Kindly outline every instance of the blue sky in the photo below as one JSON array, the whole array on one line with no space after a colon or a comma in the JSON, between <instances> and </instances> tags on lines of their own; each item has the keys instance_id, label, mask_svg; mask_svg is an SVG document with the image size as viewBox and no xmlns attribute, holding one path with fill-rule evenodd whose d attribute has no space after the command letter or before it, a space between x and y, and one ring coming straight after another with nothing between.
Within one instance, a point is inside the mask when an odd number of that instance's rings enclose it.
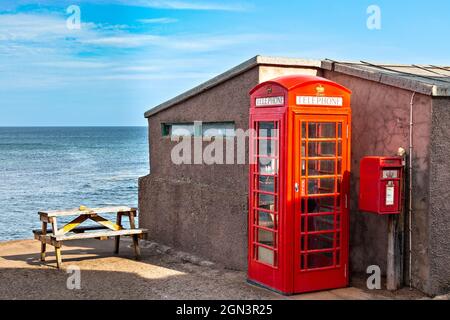
<instances>
[{"instance_id":1,"label":"blue sky","mask_svg":"<svg viewBox=\"0 0 450 320\"><path fill-rule=\"evenodd\" d=\"M450 65L450 0L410 1L364 0L330 1L255 0L251 1L161 0L64 0L60 1L0 0L0 126L133 125L146 125L143 114L146 110L258 54L318 59L323 58L387 62ZM381 30L369 30L366 26L368 5L378 5L381 10ZM81 30L72 30L66 27L67 9L71 5L78 5L81 10Z\"/></svg>"}]
</instances>

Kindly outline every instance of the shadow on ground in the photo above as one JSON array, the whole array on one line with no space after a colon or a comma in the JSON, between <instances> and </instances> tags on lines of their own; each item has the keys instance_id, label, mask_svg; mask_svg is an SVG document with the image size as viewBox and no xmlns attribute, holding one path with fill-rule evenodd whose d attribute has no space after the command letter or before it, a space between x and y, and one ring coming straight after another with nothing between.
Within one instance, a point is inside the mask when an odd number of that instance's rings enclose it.
<instances>
[{"instance_id":1,"label":"shadow on ground","mask_svg":"<svg viewBox=\"0 0 450 320\"><path fill-rule=\"evenodd\" d=\"M46 262L42 263L39 258L40 242L27 240L0 244L0 299L165 299L276 299L281 297L274 293L246 284L245 273L225 269L218 266L203 266L188 262L173 254L166 254L147 248L142 248L142 260L135 261L130 241L122 241L120 255L113 255L113 241L79 241L68 242L62 249L64 265L62 270L56 269L56 263L53 251L48 252ZM67 289L67 281L71 274L67 273L67 269L74 266L79 267L81 271L81 290L71 290Z\"/></svg>"},{"instance_id":2,"label":"shadow on ground","mask_svg":"<svg viewBox=\"0 0 450 320\"><path fill-rule=\"evenodd\" d=\"M67 300L80 299L185 299L189 300L210 299L240 300L281 299L310 300L334 300L345 299L352 300L383 299L419 299L424 297L420 292L403 289L394 293L385 290L371 291L365 289L365 279L363 275L352 276L352 287L341 289L286 297L258 287L247 284L245 272L230 270L200 259L195 260L172 250L162 251L156 246L142 246L142 260L135 261L130 239L122 239L119 256L113 254L113 240L103 241L90 240L66 242L62 249L64 265L62 270L57 269L53 247L49 246L46 262L40 262L40 245L38 241L28 240L0 243L0 299L63 299ZM79 268L81 273L81 290L68 290L67 282L71 274L66 272L74 266Z\"/></svg>"}]
</instances>

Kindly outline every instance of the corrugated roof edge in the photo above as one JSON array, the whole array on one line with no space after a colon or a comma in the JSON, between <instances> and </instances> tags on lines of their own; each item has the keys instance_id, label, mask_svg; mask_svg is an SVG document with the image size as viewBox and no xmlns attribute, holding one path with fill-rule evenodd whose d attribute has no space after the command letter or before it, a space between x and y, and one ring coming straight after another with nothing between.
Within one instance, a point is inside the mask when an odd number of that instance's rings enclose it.
<instances>
[{"instance_id":1,"label":"corrugated roof edge","mask_svg":"<svg viewBox=\"0 0 450 320\"><path fill-rule=\"evenodd\" d=\"M145 112L145 117L148 118L164 110L195 96L243 73L259 65L277 66L296 67L305 67L322 68L322 61L320 60L299 59L291 58L271 57L258 55L231 69L194 88Z\"/></svg>"},{"instance_id":2,"label":"corrugated roof edge","mask_svg":"<svg viewBox=\"0 0 450 320\"><path fill-rule=\"evenodd\" d=\"M435 84L427 83L418 79L421 77L416 75L406 76L400 73L396 74L395 72L390 73L366 68L363 63L351 62L343 62L326 59L322 61L322 69L335 71L341 73L376 82L422 94L432 96L441 96L446 97L450 96L450 85L444 84ZM437 78L435 82L440 82ZM409 65L401 65L405 67Z\"/></svg>"}]
</instances>

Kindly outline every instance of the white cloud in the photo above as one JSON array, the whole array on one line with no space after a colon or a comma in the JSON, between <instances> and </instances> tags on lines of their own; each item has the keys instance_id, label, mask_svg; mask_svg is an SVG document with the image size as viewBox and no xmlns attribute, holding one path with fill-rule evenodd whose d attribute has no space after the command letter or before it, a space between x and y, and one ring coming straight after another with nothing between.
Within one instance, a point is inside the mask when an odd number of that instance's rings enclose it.
<instances>
[{"instance_id":1,"label":"white cloud","mask_svg":"<svg viewBox=\"0 0 450 320\"><path fill-rule=\"evenodd\" d=\"M138 73L143 72L141 73L149 72L153 72L161 70L161 68L154 65L131 65L133 66L120 67L115 69L115 71L120 72L134 72Z\"/></svg>"},{"instance_id":2,"label":"white cloud","mask_svg":"<svg viewBox=\"0 0 450 320\"><path fill-rule=\"evenodd\" d=\"M112 36L107 35L95 38L87 38L79 39L80 43L102 47L131 48L142 48L157 47L190 52L205 52L218 50L229 47L260 41L269 41L275 38L273 35L249 34L227 35L210 35L206 34L181 36L177 35L163 36L144 34L122 33L118 33Z\"/></svg>"},{"instance_id":3,"label":"white cloud","mask_svg":"<svg viewBox=\"0 0 450 320\"><path fill-rule=\"evenodd\" d=\"M196 82L208 79L212 74L202 70L217 70L214 58L206 54L213 51L223 51L252 43L273 39L271 35L248 34L178 34L162 35L136 32L140 29L119 25L84 23L81 30L68 30L66 24L66 15L46 13L16 13L0 14L0 86L9 90L24 88L30 90L82 86L88 83L102 85L110 81L117 82L121 80L140 82L175 79L195 79Z\"/></svg>"},{"instance_id":4,"label":"white cloud","mask_svg":"<svg viewBox=\"0 0 450 320\"><path fill-rule=\"evenodd\" d=\"M179 72L163 73L160 72L156 73L141 74L131 73L117 74L101 76L94 78L94 80L104 81L107 80L160 80L183 79L205 79L213 77L211 73L193 72ZM89 80L93 80L92 78Z\"/></svg>"},{"instance_id":5,"label":"white cloud","mask_svg":"<svg viewBox=\"0 0 450 320\"><path fill-rule=\"evenodd\" d=\"M52 14L30 14L21 13L17 14L0 14L0 40L3 44L0 48L0 54L16 49L23 52L24 47L34 51L52 49L59 50L80 50L100 48L142 48L157 47L188 51L211 51L246 43L272 39L272 35L248 34L226 35L221 34L215 35L204 34L186 35L168 35L164 36L146 33L130 32L125 25L118 25L83 23L81 30L69 30L66 26L65 16Z\"/></svg>"},{"instance_id":6,"label":"white cloud","mask_svg":"<svg viewBox=\"0 0 450 320\"><path fill-rule=\"evenodd\" d=\"M0 40L5 41L30 41L38 39L50 39L55 37L61 37L69 35L70 33L66 26L65 21L61 16L53 15L44 15L19 13L20 14L0 14Z\"/></svg>"},{"instance_id":7,"label":"white cloud","mask_svg":"<svg viewBox=\"0 0 450 320\"><path fill-rule=\"evenodd\" d=\"M94 25L92 25L92 26L98 29L107 30L114 30L112 31L123 30L131 29L134 28L130 26L125 24L110 24L102 23L98 23Z\"/></svg>"},{"instance_id":8,"label":"white cloud","mask_svg":"<svg viewBox=\"0 0 450 320\"><path fill-rule=\"evenodd\" d=\"M67 59L67 60L54 61L42 62L38 62L34 63L35 66L40 67L58 68L63 69L102 69L106 68L111 67L111 64L97 61L82 59L71 60Z\"/></svg>"},{"instance_id":9,"label":"white cloud","mask_svg":"<svg viewBox=\"0 0 450 320\"><path fill-rule=\"evenodd\" d=\"M174 23L178 22L178 19L164 17L162 18L143 19L138 19L137 21L144 24L167 24Z\"/></svg>"},{"instance_id":10,"label":"white cloud","mask_svg":"<svg viewBox=\"0 0 450 320\"><path fill-rule=\"evenodd\" d=\"M110 47L129 48L143 47L146 46L160 43L164 38L159 36L151 35L140 35L132 34L126 33L128 34L110 35L99 37L94 38L80 39L80 43L84 44L102 46Z\"/></svg>"}]
</instances>

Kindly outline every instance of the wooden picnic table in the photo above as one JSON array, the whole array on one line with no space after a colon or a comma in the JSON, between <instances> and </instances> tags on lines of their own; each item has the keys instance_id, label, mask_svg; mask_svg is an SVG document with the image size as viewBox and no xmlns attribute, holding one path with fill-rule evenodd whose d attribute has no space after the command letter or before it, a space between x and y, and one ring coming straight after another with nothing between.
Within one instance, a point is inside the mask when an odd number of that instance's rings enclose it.
<instances>
[{"instance_id":1,"label":"wooden picnic table","mask_svg":"<svg viewBox=\"0 0 450 320\"><path fill-rule=\"evenodd\" d=\"M107 239L110 237L115 237L115 254L119 253L120 236L131 236L133 239L135 258L139 259L140 255L139 240L149 230L136 228L135 223L135 218L137 215L137 209L123 206L95 208L89 208L82 206L79 208L68 210L40 211L39 214L42 224L42 228L37 230L33 230L35 238L41 242L41 261L45 261L46 249L47 244L51 245L55 247L56 260L58 269L62 266L62 257L61 252L62 242L65 241L96 238L102 240ZM62 217L68 217L71 216L76 216L73 220L66 224L62 228L58 228L57 218ZM99 215L105 213L116 213L117 221L113 222ZM85 227L79 225L89 219L96 222L99 226ZM122 224L122 217L127 215L130 225L129 229L124 228ZM51 229L47 230L49 222L51 225Z\"/></svg>"}]
</instances>

